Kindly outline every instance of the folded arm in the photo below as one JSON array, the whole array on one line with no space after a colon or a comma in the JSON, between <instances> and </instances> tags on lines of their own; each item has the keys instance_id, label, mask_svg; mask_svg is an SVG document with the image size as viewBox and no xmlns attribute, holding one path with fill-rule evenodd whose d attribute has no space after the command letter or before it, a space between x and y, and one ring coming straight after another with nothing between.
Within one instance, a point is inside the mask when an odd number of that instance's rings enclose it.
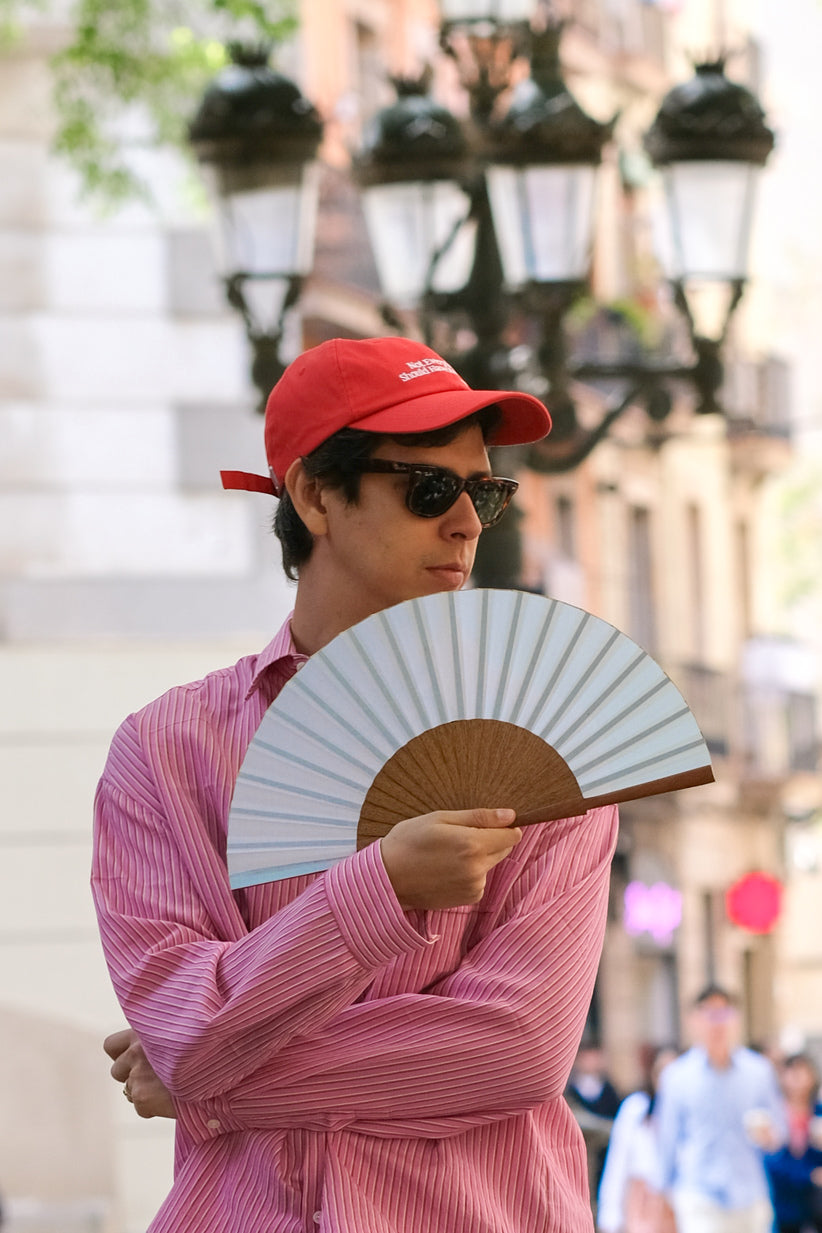
<instances>
[{"instance_id":1,"label":"folded arm","mask_svg":"<svg viewBox=\"0 0 822 1233\"><path fill-rule=\"evenodd\" d=\"M106 784L98 791L96 844L92 881L102 939L113 983L127 1019L136 1031L158 1076L180 1099L195 1100L231 1088L286 1046L293 1036L332 1017L358 998L380 968L396 956L426 949L431 943L414 929L397 902L376 848L364 849L318 880L269 920L249 933L230 892L225 867L200 833L198 845L179 843L179 831L187 819L185 799L172 820Z\"/></svg>"},{"instance_id":2,"label":"folded arm","mask_svg":"<svg viewBox=\"0 0 822 1233\"><path fill-rule=\"evenodd\" d=\"M342 1127L371 1135L440 1137L490 1120L521 1113L563 1093L588 1010L600 953L608 891L608 871L614 835L614 811L605 810L575 824L555 824L566 832L544 855L522 870L507 899L505 916L468 954L456 970L420 992L361 1000L292 1039L289 1047L226 1092L193 1107L179 1106L179 1114L194 1134L215 1121L222 1131L302 1126L322 1130Z\"/></svg>"}]
</instances>

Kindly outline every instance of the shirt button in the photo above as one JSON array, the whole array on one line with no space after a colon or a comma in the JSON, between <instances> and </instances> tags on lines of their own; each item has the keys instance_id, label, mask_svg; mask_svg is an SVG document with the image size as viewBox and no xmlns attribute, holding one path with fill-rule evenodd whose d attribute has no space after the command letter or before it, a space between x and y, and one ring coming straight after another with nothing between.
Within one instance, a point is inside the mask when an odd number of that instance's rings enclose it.
<instances>
[{"instance_id":1,"label":"shirt button","mask_svg":"<svg viewBox=\"0 0 822 1233\"><path fill-rule=\"evenodd\" d=\"M312 1218L314 1223L319 1226L322 1219L322 1215L321 1211L315 1211Z\"/></svg>"},{"instance_id":2,"label":"shirt button","mask_svg":"<svg viewBox=\"0 0 822 1233\"><path fill-rule=\"evenodd\" d=\"M221 1127L221 1122L217 1119L211 1119L207 1121L206 1125L209 1130L219 1130Z\"/></svg>"}]
</instances>

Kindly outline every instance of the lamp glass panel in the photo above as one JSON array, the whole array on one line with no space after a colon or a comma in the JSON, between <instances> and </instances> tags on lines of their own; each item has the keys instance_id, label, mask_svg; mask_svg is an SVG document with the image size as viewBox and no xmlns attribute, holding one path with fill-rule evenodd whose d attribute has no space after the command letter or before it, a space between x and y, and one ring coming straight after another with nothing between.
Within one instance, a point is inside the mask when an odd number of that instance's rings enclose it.
<instances>
[{"instance_id":1,"label":"lamp glass panel","mask_svg":"<svg viewBox=\"0 0 822 1233\"><path fill-rule=\"evenodd\" d=\"M537 7L534 0L440 0L440 12L443 20L452 22L493 20L501 22L530 21Z\"/></svg>"},{"instance_id":2,"label":"lamp glass panel","mask_svg":"<svg viewBox=\"0 0 822 1233\"><path fill-rule=\"evenodd\" d=\"M727 281L746 277L752 213L758 168L748 163L725 161L693 161L671 164L664 172L670 238L665 247L670 266L669 275L675 278L700 278Z\"/></svg>"},{"instance_id":3,"label":"lamp glass panel","mask_svg":"<svg viewBox=\"0 0 822 1233\"><path fill-rule=\"evenodd\" d=\"M586 278L590 261L597 167L588 165L492 166L487 172L489 196L506 284L514 288L530 281L543 282L576 281Z\"/></svg>"},{"instance_id":4,"label":"lamp glass panel","mask_svg":"<svg viewBox=\"0 0 822 1233\"><path fill-rule=\"evenodd\" d=\"M313 262L319 182L319 165L309 164L292 181L268 186L242 189L228 194L220 199L221 226L218 235L218 252L221 269L226 274L242 272L251 275L288 275L309 273Z\"/></svg>"},{"instance_id":5,"label":"lamp glass panel","mask_svg":"<svg viewBox=\"0 0 822 1233\"><path fill-rule=\"evenodd\" d=\"M475 248L475 224L468 220L470 200L457 184L447 181L407 182L371 187L363 191L363 207L382 289L387 299L400 307L413 307L426 291L451 292L464 286L470 274Z\"/></svg>"},{"instance_id":6,"label":"lamp glass panel","mask_svg":"<svg viewBox=\"0 0 822 1233\"><path fill-rule=\"evenodd\" d=\"M277 332L281 324L283 308L291 281L287 277L263 276L246 278L243 283L242 291L250 317L257 331L266 334Z\"/></svg>"}]
</instances>

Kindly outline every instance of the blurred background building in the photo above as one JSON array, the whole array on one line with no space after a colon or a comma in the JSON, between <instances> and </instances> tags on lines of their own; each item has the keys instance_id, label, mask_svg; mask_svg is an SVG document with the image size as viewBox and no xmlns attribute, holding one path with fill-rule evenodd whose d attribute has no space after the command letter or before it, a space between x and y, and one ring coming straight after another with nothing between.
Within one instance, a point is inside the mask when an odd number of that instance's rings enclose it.
<instances>
[{"instance_id":1,"label":"blurred background building","mask_svg":"<svg viewBox=\"0 0 822 1233\"><path fill-rule=\"evenodd\" d=\"M124 716L168 687L261 647L290 609L264 499L219 489L219 467L259 469L263 441L243 324L222 298L207 213L191 192L193 172L178 155L149 149L133 153L155 190L156 209L132 203L109 217L78 200L76 177L49 149L55 126L49 58L68 38L67 24L44 8L26 19L23 38L0 53L0 767L4 789L0 823L0 1183L13 1229L138 1233L166 1194L172 1163L170 1125L137 1120L108 1075L101 1039L123 1023L104 968L88 890L91 800L112 733ZM596 449L567 473L520 469L518 583L587 608L629 633L661 662L696 712L715 760L716 784L624 806L605 950L589 1026L623 1089L637 1081L642 1048L682 1037L684 1005L711 978L740 993L748 1040L822 1048L822 941L815 924L822 885L822 787L819 752L822 419L820 182L815 162L822 13L813 0L568 0L548 7L567 22L559 47L566 81L587 112L604 123L619 111L614 140L603 154L590 293L571 323L579 353L617 358L633 353L639 335L674 329L651 241L656 181L639 143L667 90L692 72L691 59L731 49L727 74L757 92L779 137L762 183L755 223L752 276L728 338L721 415L694 416L692 391L680 382L664 423L631 406ZM370 118L393 98L385 71L410 75L432 60L443 96L462 106L452 64L437 50L438 10L432 0L302 0L298 32L279 61L324 119L316 254L282 339L285 358L325 338L391 332L349 160ZM572 383L582 414L596 414L612 392L608 383ZM417 328L406 311L393 328Z\"/></svg>"}]
</instances>

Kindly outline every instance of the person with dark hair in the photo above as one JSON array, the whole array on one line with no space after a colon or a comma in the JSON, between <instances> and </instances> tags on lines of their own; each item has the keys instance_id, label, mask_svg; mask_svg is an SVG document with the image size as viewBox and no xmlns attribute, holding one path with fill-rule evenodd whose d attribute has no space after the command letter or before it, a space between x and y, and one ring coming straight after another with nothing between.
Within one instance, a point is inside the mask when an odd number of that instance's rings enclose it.
<instances>
[{"instance_id":1,"label":"person with dark hair","mask_svg":"<svg viewBox=\"0 0 822 1233\"><path fill-rule=\"evenodd\" d=\"M606 1155L608 1138L621 1101L620 1095L608 1075L605 1054L600 1044L586 1040L579 1049L566 1092L566 1096L583 1131L588 1133L589 1171L592 1192L596 1191L601 1177Z\"/></svg>"},{"instance_id":2,"label":"person with dark hair","mask_svg":"<svg viewBox=\"0 0 822 1233\"><path fill-rule=\"evenodd\" d=\"M679 1055L675 1047L668 1045L654 1048L645 1068L645 1079L641 1088L631 1093L622 1101L613 1124L597 1198L597 1228L603 1233L675 1233L673 1211L661 1190L659 1156L657 1140L656 1096L661 1072Z\"/></svg>"},{"instance_id":3,"label":"person with dark hair","mask_svg":"<svg viewBox=\"0 0 822 1233\"><path fill-rule=\"evenodd\" d=\"M276 518L286 572L298 579L293 613L263 652L168 693L125 721L115 737L97 794L92 890L112 980L130 1027L107 1038L112 1073L140 1115L177 1118L175 1181L150 1233L492 1233L591 1233L584 1142L563 1094L586 1020L601 949L617 820L614 807L521 830L503 800L484 808L430 813L401 821L384 837L325 870L231 892L226 866L226 829L233 786L249 744L269 704L309 657L358 621L401 601L461 588L469 579L479 534L502 516L517 484L491 473L486 446L538 440L551 425L544 405L521 392L471 390L446 361L417 341L387 338L323 343L292 362L268 400L265 429L268 476L224 472L224 485L266 492L281 499Z\"/></svg>"},{"instance_id":4,"label":"person with dark hair","mask_svg":"<svg viewBox=\"0 0 822 1233\"><path fill-rule=\"evenodd\" d=\"M786 1125L775 1072L769 1060L738 1043L739 1017L734 999L726 989L711 983L695 998L691 1014L695 1045L665 1069L661 1077L658 1096L659 1144L662 1188L671 1193L678 1233L770 1233L773 1217L760 1149L784 1140Z\"/></svg>"},{"instance_id":5,"label":"person with dark hair","mask_svg":"<svg viewBox=\"0 0 822 1233\"><path fill-rule=\"evenodd\" d=\"M764 1155L764 1163L775 1213L775 1233L822 1233L822 1106L819 1102L820 1078L815 1062L807 1053L789 1055L781 1064L779 1075L785 1102L788 1125L788 1140L779 1149Z\"/></svg>"}]
</instances>

